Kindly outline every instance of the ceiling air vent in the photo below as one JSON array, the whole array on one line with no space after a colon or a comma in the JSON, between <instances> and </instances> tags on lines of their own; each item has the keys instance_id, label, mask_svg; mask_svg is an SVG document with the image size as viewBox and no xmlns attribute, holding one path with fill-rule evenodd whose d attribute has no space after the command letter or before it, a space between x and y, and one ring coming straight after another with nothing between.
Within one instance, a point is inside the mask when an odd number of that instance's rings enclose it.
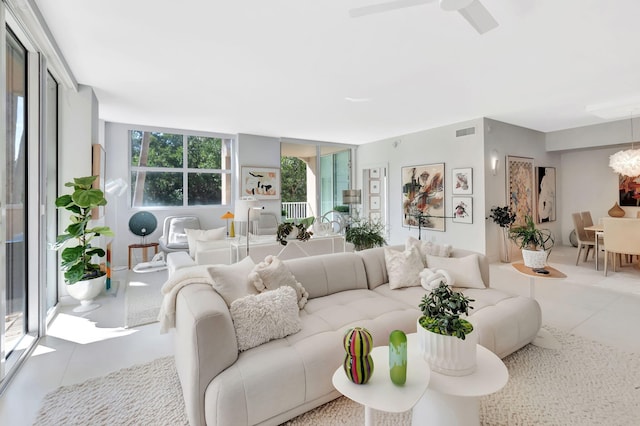
<instances>
[{"instance_id":1,"label":"ceiling air vent","mask_svg":"<svg viewBox=\"0 0 640 426\"><path fill-rule=\"evenodd\" d=\"M471 128L460 129L456 131L456 137L460 137L464 136L471 135L475 134L475 127L469 127Z\"/></svg>"}]
</instances>

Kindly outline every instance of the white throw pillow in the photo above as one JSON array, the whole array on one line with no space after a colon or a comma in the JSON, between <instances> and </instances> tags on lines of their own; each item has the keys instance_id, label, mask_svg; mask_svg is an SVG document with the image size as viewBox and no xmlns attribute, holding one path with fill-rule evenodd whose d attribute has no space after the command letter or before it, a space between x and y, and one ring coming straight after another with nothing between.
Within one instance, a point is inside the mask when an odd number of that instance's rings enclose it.
<instances>
[{"instance_id":1,"label":"white throw pillow","mask_svg":"<svg viewBox=\"0 0 640 426\"><path fill-rule=\"evenodd\" d=\"M448 244L439 245L429 241L425 241L419 240L409 235L405 243L405 249L408 249L412 247L416 247L419 251L425 267L427 263L426 260L426 256L429 255L445 257L450 257L454 248Z\"/></svg>"},{"instance_id":2,"label":"white throw pillow","mask_svg":"<svg viewBox=\"0 0 640 426\"><path fill-rule=\"evenodd\" d=\"M445 270L441 269L433 270L426 267L420 274L420 282L422 287L429 292L439 286L440 283L443 282L450 287L453 287L455 283L455 279Z\"/></svg>"},{"instance_id":3,"label":"white throw pillow","mask_svg":"<svg viewBox=\"0 0 640 426\"><path fill-rule=\"evenodd\" d=\"M264 261L257 264L249 275L248 279L256 288L260 292L276 289L283 286L288 286L293 288L296 292L297 299L299 308L302 309L306 303L308 298L308 293L304 287L295 279L295 277L281 260L275 256L269 255Z\"/></svg>"},{"instance_id":4,"label":"white throw pillow","mask_svg":"<svg viewBox=\"0 0 640 426\"><path fill-rule=\"evenodd\" d=\"M467 256L459 258L449 258L427 255L427 264L430 269L442 269L447 271L455 282L456 287L471 288L486 288L485 284L483 281L479 265L478 254L472 254Z\"/></svg>"},{"instance_id":5,"label":"white throw pillow","mask_svg":"<svg viewBox=\"0 0 640 426\"><path fill-rule=\"evenodd\" d=\"M250 295L237 299L231 304L230 311L235 329L239 350L243 351L258 346L271 340L285 337L301 330L302 324L300 319L296 293L294 289L288 286L284 286L275 290L267 291L257 295Z\"/></svg>"},{"instance_id":6,"label":"white throw pillow","mask_svg":"<svg viewBox=\"0 0 640 426\"><path fill-rule=\"evenodd\" d=\"M207 268L214 282L213 287L222 297L229 307L234 300L252 294L258 294L258 290L248 281L248 276L255 265L250 256L245 258L237 263L229 265L212 265Z\"/></svg>"},{"instance_id":7,"label":"white throw pillow","mask_svg":"<svg viewBox=\"0 0 640 426\"><path fill-rule=\"evenodd\" d=\"M220 249L225 249L223 248L230 249L230 244L226 239L224 240L196 240L196 252L211 250Z\"/></svg>"},{"instance_id":8,"label":"white throw pillow","mask_svg":"<svg viewBox=\"0 0 640 426\"><path fill-rule=\"evenodd\" d=\"M226 235L226 227L217 228L208 230L194 229L184 228L187 236L189 248L189 255L194 259L197 248L197 240L203 241L220 240L225 239Z\"/></svg>"},{"instance_id":9,"label":"white throw pillow","mask_svg":"<svg viewBox=\"0 0 640 426\"><path fill-rule=\"evenodd\" d=\"M402 252L385 247L384 250L386 267L389 278L389 285L391 289L396 289L404 287L419 286L420 282L419 274L424 269L424 265L418 250L415 246L408 250Z\"/></svg>"}]
</instances>

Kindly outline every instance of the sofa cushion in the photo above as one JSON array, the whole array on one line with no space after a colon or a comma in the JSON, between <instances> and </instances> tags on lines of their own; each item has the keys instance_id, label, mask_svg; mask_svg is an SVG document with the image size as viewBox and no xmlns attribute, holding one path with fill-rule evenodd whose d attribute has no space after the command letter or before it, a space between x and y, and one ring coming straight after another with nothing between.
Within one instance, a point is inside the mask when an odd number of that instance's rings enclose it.
<instances>
[{"instance_id":1,"label":"sofa cushion","mask_svg":"<svg viewBox=\"0 0 640 426\"><path fill-rule=\"evenodd\" d=\"M426 260L426 255L445 257L449 257L452 255L453 249L451 245L447 244L440 245L429 241L425 241L416 239L415 237L409 236L405 243L405 248L409 249L412 247L416 247L419 251L423 262L425 266L427 265Z\"/></svg>"},{"instance_id":2,"label":"sofa cushion","mask_svg":"<svg viewBox=\"0 0 640 426\"><path fill-rule=\"evenodd\" d=\"M193 258L195 258L197 247L197 241L225 240L226 234L226 227L217 228L206 230L185 228L185 232L187 236L189 249L189 255Z\"/></svg>"},{"instance_id":3,"label":"sofa cushion","mask_svg":"<svg viewBox=\"0 0 640 426\"><path fill-rule=\"evenodd\" d=\"M267 290L274 290L283 286L288 286L292 288L296 291L297 301L299 308L302 309L306 303L308 298L308 293L304 287L297 281L295 277L278 257L269 255L264 261L257 264L249 275L248 279L256 288L259 292L263 292Z\"/></svg>"},{"instance_id":4,"label":"sofa cushion","mask_svg":"<svg viewBox=\"0 0 640 426\"><path fill-rule=\"evenodd\" d=\"M235 329L239 351L244 351L274 339L282 338L299 331L302 327L298 312L298 303L295 290L287 285L274 290L267 291L257 295L249 295L235 300L231 303L230 310Z\"/></svg>"},{"instance_id":5,"label":"sofa cushion","mask_svg":"<svg viewBox=\"0 0 640 426\"><path fill-rule=\"evenodd\" d=\"M249 282L248 277L249 273L253 270L254 264L253 260L249 257L245 257L241 262L229 265L212 265L207 268L214 282L213 288L222 296L228 306L235 300L242 297L253 294L258 294L256 288Z\"/></svg>"},{"instance_id":6,"label":"sofa cushion","mask_svg":"<svg viewBox=\"0 0 640 426\"><path fill-rule=\"evenodd\" d=\"M419 274L423 271L424 267L419 251L416 247L411 247L403 252L384 247L385 262L389 278L389 284L392 289L415 286L420 285L420 281Z\"/></svg>"},{"instance_id":7,"label":"sofa cushion","mask_svg":"<svg viewBox=\"0 0 640 426\"><path fill-rule=\"evenodd\" d=\"M458 258L449 258L427 255L427 264L430 269L441 269L448 272L455 282L455 286L466 288L479 288L483 289L486 287L481 275L478 257L477 253Z\"/></svg>"}]
</instances>

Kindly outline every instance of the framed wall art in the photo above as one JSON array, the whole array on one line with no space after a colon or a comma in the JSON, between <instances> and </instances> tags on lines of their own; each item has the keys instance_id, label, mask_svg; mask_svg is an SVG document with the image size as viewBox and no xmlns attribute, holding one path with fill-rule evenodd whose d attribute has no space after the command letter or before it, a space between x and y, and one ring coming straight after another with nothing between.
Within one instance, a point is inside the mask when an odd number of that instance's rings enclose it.
<instances>
[{"instance_id":1,"label":"framed wall art","mask_svg":"<svg viewBox=\"0 0 640 426\"><path fill-rule=\"evenodd\" d=\"M472 224L473 220L472 197L460 196L453 196L452 199L452 212L453 222L462 223Z\"/></svg>"},{"instance_id":2,"label":"framed wall art","mask_svg":"<svg viewBox=\"0 0 640 426\"><path fill-rule=\"evenodd\" d=\"M280 188L280 168L267 168L247 166L242 166L241 171L241 196L252 196L258 199L281 199Z\"/></svg>"},{"instance_id":3,"label":"framed wall art","mask_svg":"<svg viewBox=\"0 0 640 426\"><path fill-rule=\"evenodd\" d=\"M370 199L370 210L380 210L381 206L381 201L380 196L371 196Z\"/></svg>"},{"instance_id":4,"label":"framed wall art","mask_svg":"<svg viewBox=\"0 0 640 426\"><path fill-rule=\"evenodd\" d=\"M554 167L537 167L536 170L537 194L537 213L538 223L550 222L556 220L556 171Z\"/></svg>"},{"instance_id":5,"label":"framed wall art","mask_svg":"<svg viewBox=\"0 0 640 426\"><path fill-rule=\"evenodd\" d=\"M373 194L380 194L380 181L378 180L371 180L370 183L370 193Z\"/></svg>"},{"instance_id":6,"label":"framed wall art","mask_svg":"<svg viewBox=\"0 0 640 426\"><path fill-rule=\"evenodd\" d=\"M452 194L457 195L471 195L473 191L472 168L458 168L456 169L452 169L452 178L453 183Z\"/></svg>"},{"instance_id":7,"label":"framed wall art","mask_svg":"<svg viewBox=\"0 0 640 426\"><path fill-rule=\"evenodd\" d=\"M445 172L444 163L402 167L401 172L402 193L403 227L418 227L440 231L445 231L445 203L444 199L445 189Z\"/></svg>"},{"instance_id":8,"label":"framed wall art","mask_svg":"<svg viewBox=\"0 0 640 426\"><path fill-rule=\"evenodd\" d=\"M507 193L509 197L509 205L511 209L517 215L513 226L521 226L525 224L525 216L535 217L534 213L535 183L535 175L533 159L529 158L513 156L507 156L507 171L506 175Z\"/></svg>"},{"instance_id":9,"label":"framed wall art","mask_svg":"<svg viewBox=\"0 0 640 426\"><path fill-rule=\"evenodd\" d=\"M627 206L640 207L640 176L628 176L621 174L618 175L619 185L619 206Z\"/></svg>"},{"instance_id":10,"label":"framed wall art","mask_svg":"<svg viewBox=\"0 0 640 426\"><path fill-rule=\"evenodd\" d=\"M380 179L380 168L373 168L371 169L370 170L370 179Z\"/></svg>"}]
</instances>

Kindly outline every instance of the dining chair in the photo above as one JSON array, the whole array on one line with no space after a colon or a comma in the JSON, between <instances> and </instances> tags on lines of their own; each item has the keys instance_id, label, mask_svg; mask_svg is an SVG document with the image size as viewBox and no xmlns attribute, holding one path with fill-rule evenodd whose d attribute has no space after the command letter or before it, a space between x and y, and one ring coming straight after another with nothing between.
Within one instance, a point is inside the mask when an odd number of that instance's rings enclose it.
<instances>
[{"instance_id":1,"label":"dining chair","mask_svg":"<svg viewBox=\"0 0 640 426\"><path fill-rule=\"evenodd\" d=\"M572 213L572 218L574 226L576 233L576 237L578 241L578 249L576 261L576 265L578 265L580 259L580 255L583 249L586 249L584 256L584 261L586 261L588 257L589 252L593 247L595 252L595 236L589 237L585 231L582 217L581 213Z\"/></svg>"},{"instance_id":2,"label":"dining chair","mask_svg":"<svg viewBox=\"0 0 640 426\"><path fill-rule=\"evenodd\" d=\"M608 270L608 263L610 255L613 255L613 269L616 270L616 254L621 255L640 255L640 220L636 219L620 218L603 218L604 237L605 245L605 261L604 272L606 277Z\"/></svg>"}]
</instances>

